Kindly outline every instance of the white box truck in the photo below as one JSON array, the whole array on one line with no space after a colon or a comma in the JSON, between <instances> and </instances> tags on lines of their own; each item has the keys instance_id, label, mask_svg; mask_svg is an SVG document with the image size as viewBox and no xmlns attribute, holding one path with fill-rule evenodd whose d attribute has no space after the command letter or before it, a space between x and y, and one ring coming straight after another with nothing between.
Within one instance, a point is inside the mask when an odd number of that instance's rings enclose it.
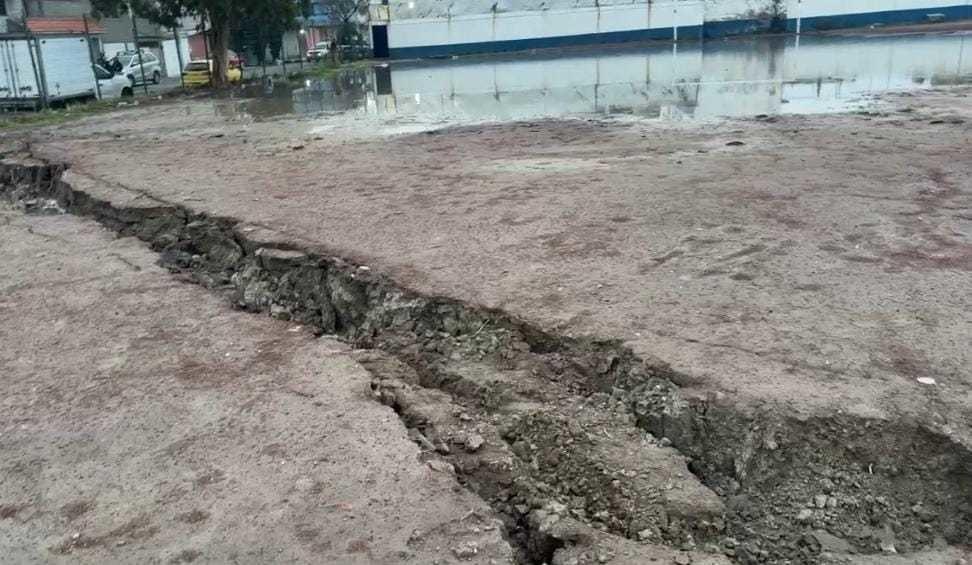
<instances>
[{"instance_id":1,"label":"white box truck","mask_svg":"<svg viewBox=\"0 0 972 565\"><path fill-rule=\"evenodd\" d=\"M95 77L92 69L87 41L84 37L73 36L53 37L10 37L0 38L0 65L4 71L0 83L0 106L8 108L15 107L37 108L41 106L41 94L46 93L48 102L55 102L96 97Z\"/></svg>"}]
</instances>

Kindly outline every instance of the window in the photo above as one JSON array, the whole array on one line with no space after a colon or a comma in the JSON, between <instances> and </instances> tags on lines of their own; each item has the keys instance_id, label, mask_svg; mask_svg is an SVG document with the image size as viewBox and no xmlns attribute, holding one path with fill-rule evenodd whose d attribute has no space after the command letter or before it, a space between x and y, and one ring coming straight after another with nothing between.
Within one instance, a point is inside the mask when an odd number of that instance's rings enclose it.
<instances>
[{"instance_id":1,"label":"window","mask_svg":"<svg viewBox=\"0 0 972 565\"><path fill-rule=\"evenodd\" d=\"M97 80L106 80L111 79L114 75L110 72L99 65L94 65L94 72Z\"/></svg>"}]
</instances>

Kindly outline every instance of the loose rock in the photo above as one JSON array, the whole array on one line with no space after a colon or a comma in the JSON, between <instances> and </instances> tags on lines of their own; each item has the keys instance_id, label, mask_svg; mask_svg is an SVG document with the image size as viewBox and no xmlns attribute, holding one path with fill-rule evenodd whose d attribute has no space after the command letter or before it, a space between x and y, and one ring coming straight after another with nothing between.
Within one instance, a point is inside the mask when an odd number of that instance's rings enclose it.
<instances>
[{"instance_id":1,"label":"loose rock","mask_svg":"<svg viewBox=\"0 0 972 565\"><path fill-rule=\"evenodd\" d=\"M481 435L477 434L469 434L464 443L465 448L468 452L472 453L477 451L484 445L485 439Z\"/></svg>"},{"instance_id":2,"label":"loose rock","mask_svg":"<svg viewBox=\"0 0 972 565\"><path fill-rule=\"evenodd\" d=\"M457 546L452 549L453 554L459 559L470 559L476 556L479 552L479 546L474 542L466 542Z\"/></svg>"},{"instance_id":3,"label":"loose rock","mask_svg":"<svg viewBox=\"0 0 972 565\"><path fill-rule=\"evenodd\" d=\"M435 471L445 473L451 474L455 474L455 467L448 462L436 459L434 459L427 462L428 467Z\"/></svg>"}]
</instances>

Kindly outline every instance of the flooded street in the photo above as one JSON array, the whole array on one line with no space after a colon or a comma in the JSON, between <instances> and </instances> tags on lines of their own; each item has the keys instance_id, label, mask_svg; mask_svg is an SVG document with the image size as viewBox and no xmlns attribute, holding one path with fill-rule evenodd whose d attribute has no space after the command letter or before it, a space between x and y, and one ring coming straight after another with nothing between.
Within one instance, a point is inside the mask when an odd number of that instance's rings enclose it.
<instances>
[{"instance_id":1,"label":"flooded street","mask_svg":"<svg viewBox=\"0 0 972 565\"><path fill-rule=\"evenodd\" d=\"M358 116L409 118L449 122L508 121L592 114L625 115L672 120L840 112L867 108L883 92L923 90L945 85L972 83L972 34L965 32L930 34L782 37L599 48L444 60L394 63L348 73L334 80L307 81L303 88L278 87L271 93L258 92L236 109L258 119L289 114L352 113Z\"/></svg>"}]
</instances>

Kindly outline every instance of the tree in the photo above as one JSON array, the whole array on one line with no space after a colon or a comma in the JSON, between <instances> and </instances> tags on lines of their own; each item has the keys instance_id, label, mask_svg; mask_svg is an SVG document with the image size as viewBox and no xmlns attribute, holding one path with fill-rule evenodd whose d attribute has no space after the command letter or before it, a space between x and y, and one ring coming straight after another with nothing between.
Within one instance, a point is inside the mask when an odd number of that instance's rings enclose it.
<instances>
[{"instance_id":1,"label":"tree","mask_svg":"<svg viewBox=\"0 0 972 565\"><path fill-rule=\"evenodd\" d=\"M369 4L369 0L319 0L318 3L323 11L327 15L340 26L355 23L351 21L357 16L366 12Z\"/></svg>"},{"instance_id":2,"label":"tree","mask_svg":"<svg viewBox=\"0 0 972 565\"><path fill-rule=\"evenodd\" d=\"M314 2L318 7L319 13L328 17L332 25L336 28L337 34L336 40L340 43L352 43L354 38L358 36L359 23L356 18L368 12L369 0L318 0Z\"/></svg>"},{"instance_id":3,"label":"tree","mask_svg":"<svg viewBox=\"0 0 972 565\"><path fill-rule=\"evenodd\" d=\"M249 17L272 29L286 30L294 27L296 17L305 6L305 0L92 0L92 7L96 15L115 17L130 13L168 27L174 27L182 17L197 16L201 18L203 29L208 29L210 55L213 61L213 84L219 88L227 84L228 54L231 31L239 26L240 22Z\"/></svg>"}]
</instances>

